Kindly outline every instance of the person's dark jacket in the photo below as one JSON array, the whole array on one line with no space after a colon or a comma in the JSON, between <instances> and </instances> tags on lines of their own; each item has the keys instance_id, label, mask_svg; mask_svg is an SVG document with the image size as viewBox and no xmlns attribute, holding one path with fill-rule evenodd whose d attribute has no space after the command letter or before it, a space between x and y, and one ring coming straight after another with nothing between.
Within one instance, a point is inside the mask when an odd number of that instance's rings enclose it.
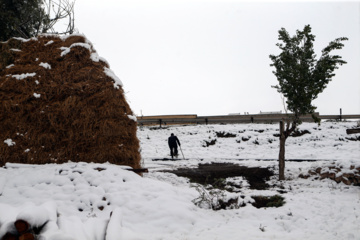
<instances>
[{"instance_id":1,"label":"person's dark jacket","mask_svg":"<svg viewBox=\"0 0 360 240\"><path fill-rule=\"evenodd\" d=\"M175 136L170 136L168 139L169 148L170 147L176 147L178 143L179 147L180 146L180 142L178 138Z\"/></svg>"}]
</instances>

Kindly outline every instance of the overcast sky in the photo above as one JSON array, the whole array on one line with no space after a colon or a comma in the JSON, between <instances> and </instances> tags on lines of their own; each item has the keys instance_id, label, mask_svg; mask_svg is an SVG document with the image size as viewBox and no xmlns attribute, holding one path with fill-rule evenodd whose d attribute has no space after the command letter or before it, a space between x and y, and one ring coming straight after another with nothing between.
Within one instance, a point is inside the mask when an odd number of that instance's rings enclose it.
<instances>
[{"instance_id":1,"label":"overcast sky","mask_svg":"<svg viewBox=\"0 0 360 240\"><path fill-rule=\"evenodd\" d=\"M128 102L136 115L193 114L202 115L225 115L231 113L258 113L262 111L283 111L281 96L270 86L278 84L270 66L269 54L279 54L278 48L274 45L278 42L278 30L283 27L293 36L298 28L302 30L305 25L310 24L315 37L315 51L319 57L322 49L331 41L339 37L348 37L349 41L345 42L345 47L337 53L348 63L335 71L336 75L314 103L319 114L339 114L339 108L345 114L360 113L360 1L342 2L306 1L290 2L219 0L159 0L155 1L135 0L77 0L75 6L76 28L92 42L97 52L109 62L111 68L123 82Z\"/></svg>"}]
</instances>

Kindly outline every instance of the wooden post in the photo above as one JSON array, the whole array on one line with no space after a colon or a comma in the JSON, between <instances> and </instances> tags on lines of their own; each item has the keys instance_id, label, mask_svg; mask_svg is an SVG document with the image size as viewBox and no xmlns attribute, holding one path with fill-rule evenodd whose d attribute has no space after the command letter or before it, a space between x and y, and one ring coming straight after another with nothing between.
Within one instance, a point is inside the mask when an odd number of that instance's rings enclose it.
<instances>
[{"instance_id":1,"label":"wooden post","mask_svg":"<svg viewBox=\"0 0 360 240\"><path fill-rule=\"evenodd\" d=\"M20 220L15 221L14 225L17 231L21 234L25 233L26 232L30 229L30 226L28 222L24 220L18 219Z\"/></svg>"},{"instance_id":2,"label":"wooden post","mask_svg":"<svg viewBox=\"0 0 360 240\"><path fill-rule=\"evenodd\" d=\"M19 219L14 222L14 228L15 226L14 232L8 232L0 239L5 240L35 240L35 237L34 232L30 225L27 221ZM47 223L46 221L42 227Z\"/></svg>"},{"instance_id":3,"label":"wooden post","mask_svg":"<svg viewBox=\"0 0 360 240\"><path fill-rule=\"evenodd\" d=\"M342 121L342 109L340 107L340 121Z\"/></svg>"},{"instance_id":4,"label":"wooden post","mask_svg":"<svg viewBox=\"0 0 360 240\"><path fill-rule=\"evenodd\" d=\"M35 238L33 234L31 233L24 233L26 234L21 234L23 235L19 236L19 240L35 240Z\"/></svg>"},{"instance_id":5,"label":"wooden post","mask_svg":"<svg viewBox=\"0 0 360 240\"><path fill-rule=\"evenodd\" d=\"M285 180L285 173L284 175L285 167L285 145L286 137L284 131L284 122L282 121L280 121L280 142L279 159L279 180Z\"/></svg>"},{"instance_id":6,"label":"wooden post","mask_svg":"<svg viewBox=\"0 0 360 240\"><path fill-rule=\"evenodd\" d=\"M162 119L159 119L159 123L161 129L162 126Z\"/></svg>"}]
</instances>

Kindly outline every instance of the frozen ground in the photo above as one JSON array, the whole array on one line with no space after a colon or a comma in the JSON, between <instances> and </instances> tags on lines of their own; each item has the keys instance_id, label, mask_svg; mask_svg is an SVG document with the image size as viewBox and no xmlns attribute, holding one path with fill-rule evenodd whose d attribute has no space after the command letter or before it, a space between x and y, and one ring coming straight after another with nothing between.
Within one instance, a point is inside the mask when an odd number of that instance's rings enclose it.
<instances>
[{"instance_id":1,"label":"frozen ground","mask_svg":"<svg viewBox=\"0 0 360 240\"><path fill-rule=\"evenodd\" d=\"M199 163L228 162L250 167L268 167L277 171L278 139L274 134L278 134L278 125L258 124L179 126L160 129L148 127L142 127L138 130L144 167L150 170L142 177L124 169L125 167L108 164L69 163L60 165L52 164L40 166L7 163L6 168L0 168L0 237L10 230L15 219L25 219L35 226L41 226L46 223L40 234L39 239L95 239L151 239L205 239L285 239L360 239L360 187L334 183L331 179L316 180L312 177L308 179L297 178L300 173L307 173L309 169L332 164L348 169L352 165L360 168L360 141L351 141L346 138L359 136L346 134L346 129L356 126L356 122L329 123L325 122L320 125L305 123L300 126L301 130L308 130L310 134L288 139L286 143L286 159L318 160L310 162L286 162L286 173L287 181L280 183L276 180L276 176L267 182L273 187L267 190L250 190L245 182L238 195L242 196L239 201L247 206L232 209L215 211L195 206L192 201L199 196L199 191L186 179L159 170L170 170L185 167L196 167ZM271 196L278 194L280 189L286 202L284 206L277 208L256 208L251 205L253 195ZM189 160L171 161L153 161L153 159L169 158L167 139L171 132L179 137L184 156ZM232 133L234 137L226 138L218 137L216 132ZM215 144L207 147L205 141L216 140Z\"/></svg>"}]
</instances>

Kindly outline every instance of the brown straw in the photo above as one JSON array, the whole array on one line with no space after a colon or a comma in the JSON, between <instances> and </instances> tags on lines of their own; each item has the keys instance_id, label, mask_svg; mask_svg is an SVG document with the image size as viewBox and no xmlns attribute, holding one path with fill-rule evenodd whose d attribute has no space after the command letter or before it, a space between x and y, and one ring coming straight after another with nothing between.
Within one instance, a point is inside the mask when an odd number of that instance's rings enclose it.
<instances>
[{"instance_id":1,"label":"brown straw","mask_svg":"<svg viewBox=\"0 0 360 240\"><path fill-rule=\"evenodd\" d=\"M124 90L120 87L114 87L114 80L104 72L104 67L109 67L105 61L94 61L90 55L96 52L83 36L74 35L63 39L58 36L40 36L29 40L11 39L6 42L0 43L0 167L7 162L35 164L74 162L89 162L102 163L106 162L140 168L139 142L136 135L137 127L136 122L127 116L133 114L124 96ZM70 50L67 54L61 55L64 51L65 47ZM90 49L80 44L74 43L87 43ZM11 139L12 144L5 143L6 139Z\"/></svg>"}]
</instances>

